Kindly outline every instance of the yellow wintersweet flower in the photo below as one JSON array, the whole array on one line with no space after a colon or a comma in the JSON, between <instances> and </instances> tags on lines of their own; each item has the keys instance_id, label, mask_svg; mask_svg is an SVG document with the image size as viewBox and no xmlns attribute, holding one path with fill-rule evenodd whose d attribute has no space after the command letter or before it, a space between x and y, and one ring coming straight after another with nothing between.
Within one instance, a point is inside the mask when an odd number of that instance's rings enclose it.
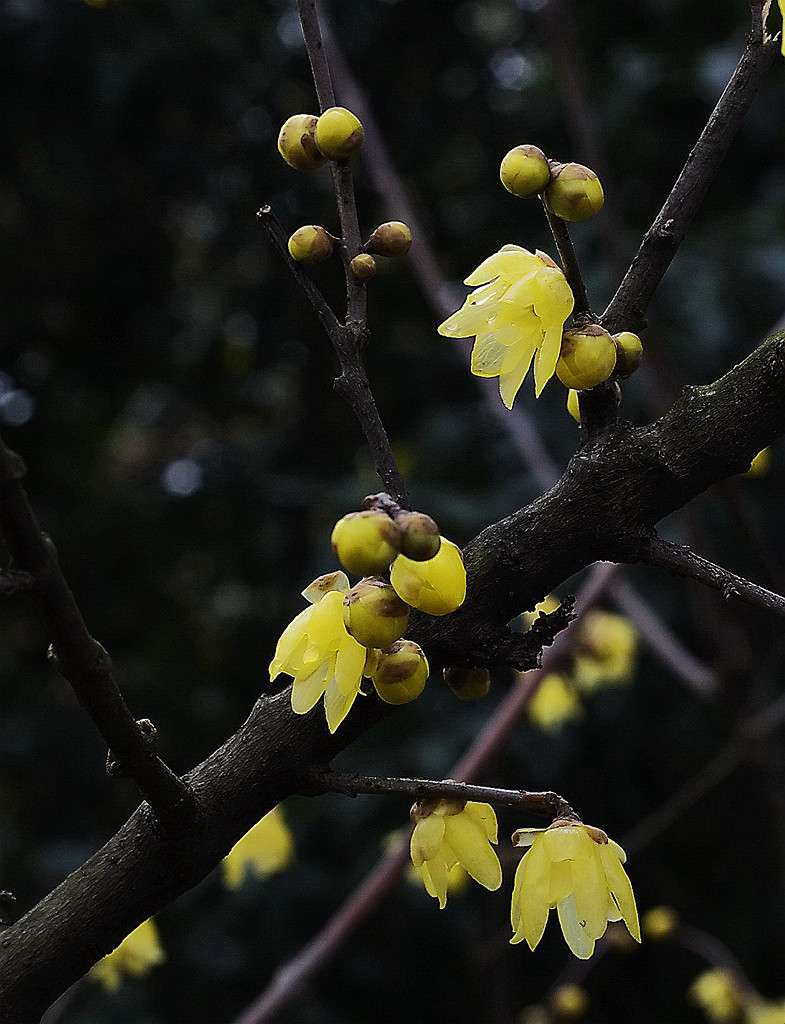
<instances>
[{"instance_id":1,"label":"yellow wintersweet flower","mask_svg":"<svg viewBox=\"0 0 785 1024\"><path fill-rule=\"evenodd\" d=\"M568 678L560 674L550 672L544 676L529 702L527 709L528 718L532 725L546 731L556 731L567 722L580 718L583 712L582 706L574 687Z\"/></svg>"},{"instance_id":2,"label":"yellow wintersweet flower","mask_svg":"<svg viewBox=\"0 0 785 1024\"><path fill-rule=\"evenodd\" d=\"M428 895L438 899L441 910L446 906L450 870L458 863L480 884L492 891L499 888L502 878L501 866L492 845L498 841L496 814L488 803L444 799L437 802L425 801L415 804L412 810L412 818L415 822L410 845L411 859L421 876Z\"/></svg>"},{"instance_id":3,"label":"yellow wintersweet flower","mask_svg":"<svg viewBox=\"0 0 785 1024\"><path fill-rule=\"evenodd\" d=\"M573 677L579 689L586 693L591 693L604 683L628 683L634 674L638 635L634 627L624 616L595 609L588 612L579 626L573 672Z\"/></svg>"},{"instance_id":4,"label":"yellow wintersweet flower","mask_svg":"<svg viewBox=\"0 0 785 1024\"><path fill-rule=\"evenodd\" d=\"M574 307L573 295L564 275L547 255L531 252L517 245L505 245L468 276L464 283L475 287L459 310L439 326L439 333L450 338L475 337L471 360L471 372L480 377L499 377L499 391L504 404L510 408L534 358L535 393L538 397L549 379L553 376L560 353L564 323Z\"/></svg>"},{"instance_id":5,"label":"yellow wintersweet flower","mask_svg":"<svg viewBox=\"0 0 785 1024\"><path fill-rule=\"evenodd\" d=\"M323 696L327 722L330 732L334 732L346 716L359 692L367 651L346 630L342 611L344 595L349 589L349 580L343 572L339 571L319 577L301 593L312 604L294 618L281 635L269 670L272 681L283 671L294 678L290 703L295 714L304 714L310 711Z\"/></svg>"},{"instance_id":6,"label":"yellow wintersweet flower","mask_svg":"<svg viewBox=\"0 0 785 1024\"><path fill-rule=\"evenodd\" d=\"M89 977L101 983L108 992L115 992L119 987L124 977L142 977L153 968L166 960L166 955L161 946L157 927L152 919L148 919L131 932L114 950L93 966L89 972Z\"/></svg>"},{"instance_id":7,"label":"yellow wintersweet flower","mask_svg":"<svg viewBox=\"0 0 785 1024\"><path fill-rule=\"evenodd\" d=\"M294 844L292 835L284 819L281 809L277 806L267 814L238 841L222 862L223 880L225 886L230 889L238 889L248 873L263 877L273 874L287 867L294 857Z\"/></svg>"},{"instance_id":8,"label":"yellow wintersweet flower","mask_svg":"<svg viewBox=\"0 0 785 1024\"><path fill-rule=\"evenodd\" d=\"M623 920L633 938L640 942L640 928L632 887L622 865L626 857L624 850L599 829L566 819L559 819L546 829L520 829L513 836L513 843L518 846L531 845L516 870L511 909L511 918L514 934L511 943L517 943L525 939L531 949L535 948L544 933L550 910L555 907L566 942L576 957L586 960L593 954L595 943L606 931L608 921Z\"/></svg>"},{"instance_id":9,"label":"yellow wintersweet flower","mask_svg":"<svg viewBox=\"0 0 785 1024\"><path fill-rule=\"evenodd\" d=\"M710 969L699 975L689 988L689 998L703 1010L709 1020L718 1024L735 1021L739 1018L742 1007L741 995L731 973L722 969Z\"/></svg>"},{"instance_id":10,"label":"yellow wintersweet flower","mask_svg":"<svg viewBox=\"0 0 785 1024\"><path fill-rule=\"evenodd\" d=\"M785 1000L774 1001L752 1000L746 1007L746 1024L783 1024L785 1020Z\"/></svg>"},{"instance_id":11,"label":"yellow wintersweet flower","mask_svg":"<svg viewBox=\"0 0 785 1024\"><path fill-rule=\"evenodd\" d=\"M443 537L438 551L430 560L416 561L399 554L393 562L390 573L390 581L397 594L406 604L435 616L446 614L453 611L463 603L466 593L466 573L461 552L457 545Z\"/></svg>"}]
</instances>

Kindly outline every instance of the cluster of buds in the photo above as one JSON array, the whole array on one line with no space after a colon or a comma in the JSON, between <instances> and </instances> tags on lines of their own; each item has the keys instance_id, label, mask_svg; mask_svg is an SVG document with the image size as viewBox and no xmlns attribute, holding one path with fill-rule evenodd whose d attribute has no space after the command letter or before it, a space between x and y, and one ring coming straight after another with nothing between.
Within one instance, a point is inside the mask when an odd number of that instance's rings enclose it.
<instances>
[{"instance_id":1,"label":"cluster of buds","mask_svg":"<svg viewBox=\"0 0 785 1024\"><path fill-rule=\"evenodd\" d=\"M328 160L346 161L359 151L364 142L364 128L356 115L346 108L336 106L326 110L318 117L311 114L296 114L287 119L280 130L278 138L278 150L283 159L293 168L306 171L321 168ZM412 241L411 232L407 225L398 221L383 223L374 230L360 252L351 259L350 266L354 279L361 283L370 279L376 272L375 256L399 256L407 253ZM330 257L339 241L320 225L306 225L297 229L288 240L289 252L293 259L306 265L314 265L324 261Z\"/></svg>"},{"instance_id":2,"label":"cluster of buds","mask_svg":"<svg viewBox=\"0 0 785 1024\"><path fill-rule=\"evenodd\" d=\"M604 201L603 189L598 177L590 168L574 162L562 163L548 158L543 151L533 145L528 144L515 147L506 154L501 163L500 176L503 185L513 195L523 198L540 194L546 206L555 215L566 221L574 222L585 220L597 213L602 208Z\"/></svg>"},{"instance_id":3,"label":"cluster of buds","mask_svg":"<svg viewBox=\"0 0 785 1024\"><path fill-rule=\"evenodd\" d=\"M346 569L364 577L343 598L343 620L347 633L370 652L363 673L371 678L380 697L392 705L414 700L423 690L429 671L425 655L417 644L403 638L412 606L432 615L447 614L459 606L465 597L466 577L460 550L440 534L437 524L427 515L402 509L388 500L376 506L346 515L335 526L331 539L335 554Z\"/></svg>"},{"instance_id":4,"label":"cluster of buds","mask_svg":"<svg viewBox=\"0 0 785 1024\"><path fill-rule=\"evenodd\" d=\"M598 324L591 323L578 328L574 327L564 332L560 356L556 366L556 373L560 381L570 390L568 396L568 409L575 419L580 421L577 392L588 390L609 379L612 374L621 379L629 377L640 365L643 349L641 339L634 333L626 331L611 335Z\"/></svg>"}]
</instances>

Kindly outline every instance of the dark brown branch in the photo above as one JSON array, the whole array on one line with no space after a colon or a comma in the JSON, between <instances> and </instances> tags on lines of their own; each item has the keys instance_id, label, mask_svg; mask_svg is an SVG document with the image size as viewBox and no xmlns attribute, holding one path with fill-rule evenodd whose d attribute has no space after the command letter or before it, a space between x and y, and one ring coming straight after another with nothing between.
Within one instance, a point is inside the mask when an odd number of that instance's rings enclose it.
<instances>
[{"instance_id":1,"label":"dark brown branch","mask_svg":"<svg viewBox=\"0 0 785 1024\"><path fill-rule=\"evenodd\" d=\"M662 208L647 233L626 275L601 318L603 325L612 333L622 330L640 331L646 324L646 310L653 295L685 236L688 224L699 206L721 161L740 127L763 79L779 52L778 40L767 39L763 41L750 40L734 72Z\"/></svg>"},{"instance_id":2,"label":"dark brown branch","mask_svg":"<svg viewBox=\"0 0 785 1024\"><path fill-rule=\"evenodd\" d=\"M699 556L689 546L674 544L655 536L642 540L638 559L645 563L663 568L674 576L691 578L721 592L726 599L735 598L756 607L785 616L785 598L727 570Z\"/></svg>"},{"instance_id":3,"label":"dark brown branch","mask_svg":"<svg viewBox=\"0 0 785 1024\"><path fill-rule=\"evenodd\" d=\"M552 818L576 817L572 807L559 795L551 791L539 792L503 789L476 785L450 780L435 780L377 777L366 776L358 773L346 773L323 771L315 775L315 784L323 788L325 792L336 792L352 797L362 794L371 795L401 795L417 801L428 797L478 801Z\"/></svg>"},{"instance_id":4,"label":"dark brown branch","mask_svg":"<svg viewBox=\"0 0 785 1024\"><path fill-rule=\"evenodd\" d=\"M73 595L62 574L54 545L40 528L22 484L26 469L20 457L8 449L0 438L0 524L12 564L12 574L35 580L31 593L51 642L50 660L73 689L81 704L96 726L111 752L119 773L130 776L159 817L161 828L177 830L192 819L195 810L192 791L157 756L155 746L131 714L118 688L110 658L102 646L90 635Z\"/></svg>"},{"instance_id":5,"label":"dark brown branch","mask_svg":"<svg viewBox=\"0 0 785 1024\"><path fill-rule=\"evenodd\" d=\"M585 285L569 231L568 227L565 221L551 212L543 200L543 208L560 257L565 276L572 292L575 303L572 316L578 321L594 321L595 317L591 310Z\"/></svg>"}]
</instances>

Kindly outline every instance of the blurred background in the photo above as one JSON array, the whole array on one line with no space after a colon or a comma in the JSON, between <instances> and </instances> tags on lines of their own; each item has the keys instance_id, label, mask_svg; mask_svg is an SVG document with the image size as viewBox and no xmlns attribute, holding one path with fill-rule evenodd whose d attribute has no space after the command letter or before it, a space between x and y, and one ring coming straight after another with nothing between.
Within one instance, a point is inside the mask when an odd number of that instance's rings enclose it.
<instances>
[{"instance_id":1,"label":"blurred background","mask_svg":"<svg viewBox=\"0 0 785 1024\"><path fill-rule=\"evenodd\" d=\"M270 202L288 232L307 222L338 230L329 172L296 173L276 153L277 130L288 115L317 109L295 7L289 0L4 0L0 5L0 290L0 425L28 465L28 489L94 635L110 650L132 712L156 722L163 757L180 773L195 765L236 729L269 682L267 668L279 633L302 605L301 588L335 566L328 542L333 523L379 486L353 416L332 390L334 359L314 315L264 236L255 211ZM410 259L383 261L369 291L371 382L415 503L458 543L540 494L543 482L465 369L470 344L438 337L438 305L482 259L509 241L556 254L538 203L514 199L498 183L498 163L511 146L530 141L558 159L588 162L603 177L604 212L572 231L594 308L603 310L744 49L749 5L738 1L652 0L571 3L567 0L343 0L326 5L340 47L364 93L447 286L427 295ZM633 949L612 942L583 978L589 1022L706 1020L689 990L697 974L731 953L763 999L785 999L785 761L773 719L753 746L729 747L782 692L785 647L777 621L653 570L635 569L626 576L683 648L663 661L664 640L639 618L638 657L623 678L581 696L578 714L524 723L483 780L492 785L556 789L616 840L649 827L629 867L641 911L670 904L695 933ZM226 891L217 872L157 917L167 963L112 994L87 981L58 1017L65 1024L229 1024L354 889L409 814L405 799L336 797L286 802L297 858L287 871ZM622 416L643 424L668 408L684 384L715 380L770 333L785 311L785 109L779 63L759 95L651 309L643 367L623 388ZM574 963L553 920L537 952L508 945L513 829L538 822L500 813L505 882L497 894L469 884L440 912L419 886L403 883L283 1019L294 1024L490 1024L551 1019L533 1012ZM66 686L46 665L46 638L25 598L0 607L0 883L25 911L106 840L136 805L134 788L105 776L103 747ZM716 488L663 525L664 534L773 589L783 590L783 450L775 444L764 472ZM513 680L500 671L484 701L462 704L434 677L424 695L353 746L339 761L345 769L442 778L486 722ZM555 378L538 402L527 380L510 415L520 430L537 432L558 473L579 441ZM356 184L363 231L393 216L360 158ZM665 822L649 818L708 767L706 784ZM341 271L330 263L314 275L340 311Z\"/></svg>"}]
</instances>

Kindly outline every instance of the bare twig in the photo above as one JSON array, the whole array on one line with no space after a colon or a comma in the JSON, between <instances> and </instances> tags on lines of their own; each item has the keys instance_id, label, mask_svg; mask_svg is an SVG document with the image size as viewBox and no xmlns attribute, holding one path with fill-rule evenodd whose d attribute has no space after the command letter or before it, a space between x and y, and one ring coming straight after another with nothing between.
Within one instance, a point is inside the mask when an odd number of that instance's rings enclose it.
<instances>
[{"instance_id":1,"label":"bare twig","mask_svg":"<svg viewBox=\"0 0 785 1024\"><path fill-rule=\"evenodd\" d=\"M603 325L612 333L622 330L639 331L646 325L645 313L653 294L685 236L688 224L701 202L721 161L735 136L765 75L779 52L777 40L767 39L762 41L750 40L733 74L663 206L646 235L626 275L601 318Z\"/></svg>"},{"instance_id":2,"label":"bare twig","mask_svg":"<svg viewBox=\"0 0 785 1024\"><path fill-rule=\"evenodd\" d=\"M551 212L543 200L543 208L561 260L564 273L573 295L575 303L573 311L574 318L579 321L593 321L595 317L591 310L585 285L569 231L568 227L565 221Z\"/></svg>"},{"instance_id":3,"label":"bare twig","mask_svg":"<svg viewBox=\"0 0 785 1024\"><path fill-rule=\"evenodd\" d=\"M336 792L352 797L362 794L371 795L402 795L416 801L428 797L478 801L553 818L577 817L566 800L552 791L536 792L473 785L453 780L433 780L367 776L356 773L343 773L324 770L314 775L314 783L326 792Z\"/></svg>"},{"instance_id":4,"label":"bare twig","mask_svg":"<svg viewBox=\"0 0 785 1024\"><path fill-rule=\"evenodd\" d=\"M785 616L785 598L727 570L699 556L687 546L674 544L663 540L655 535L642 541L640 551L640 561L663 568L673 575L691 578L721 592L726 599L735 598L754 606Z\"/></svg>"},{"instance_id":5,"label":"bare twig","mask_svg":"<svg viewBox=\"0 0 785 1024\"><path fill-rule=\"evenodd\" d=\"M12 572L33 578L35 585L31 591L51 642L50 659L60 674L68 681L109 748L120 773L130 776L159 818L162 827L176 831L193 818L195 807L192 791L159 758L154 745L131 714L118 688L110 658L104 649L89 633L73 595L61 571L54 546L40 528L22 484L26 470L21 458L6 447L0 438L0 524L12 562Z\"/></svg>"}]
</instances>

